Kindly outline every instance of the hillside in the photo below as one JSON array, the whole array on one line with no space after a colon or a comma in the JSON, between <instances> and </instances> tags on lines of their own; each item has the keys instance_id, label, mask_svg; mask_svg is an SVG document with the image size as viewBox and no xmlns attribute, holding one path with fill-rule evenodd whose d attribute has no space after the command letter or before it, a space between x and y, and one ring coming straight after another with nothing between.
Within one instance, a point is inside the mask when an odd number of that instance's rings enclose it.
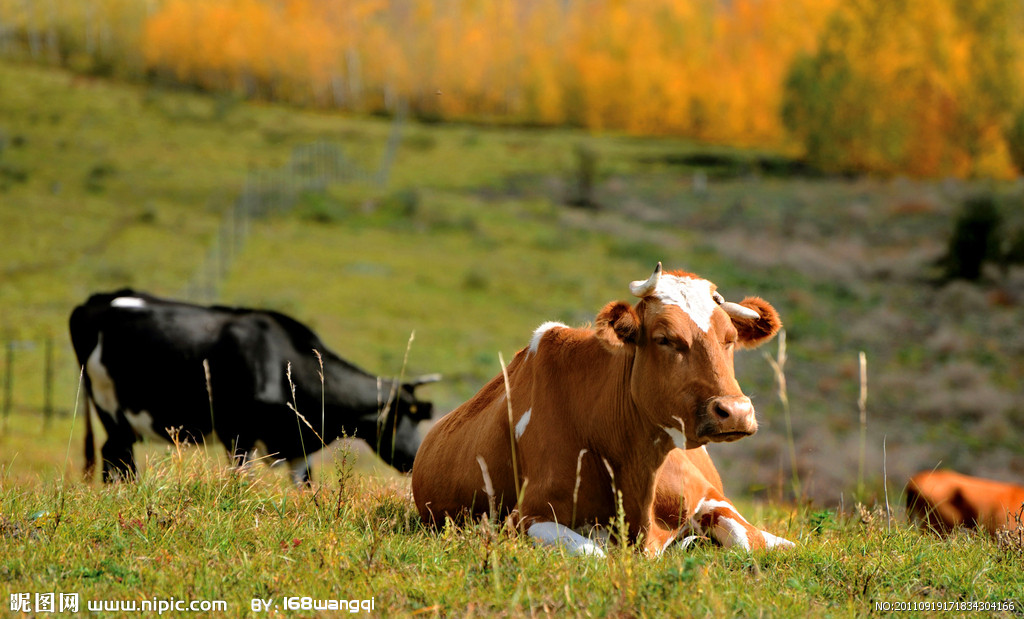
<instances>
[{"instance_id":1,"label":"hillside","mask_svg":"<svg viewBox=\"0 0 1024 619\"><path fill-rule=\"evenodd\" d=\"M712 278L730 299L756 293L776 304L786 324L788 395L803 491L818 504L848 503L856 485L859 459L858 352L865 351L868 365L866 477L874 497L882 496L883 442L890 495L897 496L908 473L939 464L1004 479L1024 479L1024 396L1023 272L994 273L987 283L934 286L932 262L942 253L956 208L976 189L992 189L1016 226L1024 193L1021 185L786 176L796 168L773 154L707 148L686 142L556 130L498 129L349 117L95 80L0 63L0 266L0 330L19 343L13 393L15 409L26 413L41 406L41 340L50 335L57 344L54 401L64 413L73 409L78 375L64 331L69 310L93 291L130 285L159 294L282 310L310 324L336 352L375 372L398 374L412 332L407 372L441 372L448 378L428 391L442 412L459 404L499 370L498 352L509 358L546 319L584 325L609 300L628 297L628 281L646 276L657 260ZM340 147L353 167L373 172L390 160L386 183L363 179L299 192L288 210L247 219L247 233L220 266L213 291L192 286L222 239L225 218L250 179L289 167L298 147L320 141ZM759 410L763 428L754 438L713 450L729 489L761 498L790 495L785 426L771 368L759 350L738 354L737 374ZM593 211L564 205L578 196L580 161L594 161ZM4 467L34 466L4 449Z\"/></svg>"}]
</instances>

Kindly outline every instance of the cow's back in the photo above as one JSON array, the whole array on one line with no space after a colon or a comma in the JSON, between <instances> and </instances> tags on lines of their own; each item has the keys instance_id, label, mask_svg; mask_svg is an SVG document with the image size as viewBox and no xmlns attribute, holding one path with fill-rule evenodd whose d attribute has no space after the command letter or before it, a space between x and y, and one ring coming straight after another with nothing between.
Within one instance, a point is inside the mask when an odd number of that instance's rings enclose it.
<instances>
[{"instance_id":1,"label":"cow's back","mask_svg":"<svg viewBox=\"0 0 1024 619\"><path fill-rule=\"evenodd\" d=\"M196 439L212 430L206 377L203 362L209 359L215 343L224 325L234 317L232 312L167 301L126 289L113 293L97 294L73 310L69 322L72 341L78 360L92 380L101 377L116 393L108 402L115 402L118 409L138 414L145 413L152 419L153 430L161 434L166 426L182 427L182 435ZM107 414L114 415L119 410L108 410Z\"/></svg>"},{"instance_id":2,"label":"cow's back","mask_svg":"<svg viewBox=\"0 0 1024 619\"><path fill-rule=\"evenodd\" d=\"M1024 487L998 481L968 476L946 470L920 472L912 477L907 486L907 510L909 519L916 520L941 533L948 533L957 527L980 528L992 533L1008 525L1012 514L1019 513L1024 503Z\"/></svg>"},{"instance_id":3,"label":"cow's back","mask_svg":"<svg viewBox=\"0 0 1024 619\"><path fill-rule=\"evenodd\" d=\"M105 321L105 317L111 310L111 303L118 297L136 297L138 293L130 289L123 289L112 293L99 293L91 295L86 302L74 308L69 319L69 330L73 348L80 366L84 366L90 355L96 347L100 330Z\"/></svg>"},{"instance_id":4,"label":"cow's back","mask_svg":"<svg viewBox=\"0 0 1024 619\"><path fill-rule=\"evenodd\" d=\"M499 513L507 513L515 503L515 481L512 475L511 442L503 376L499 374L471 399L436 422L422 442L416 455L412 472L412 491L422 521L442 525L446 517L458 519L466 515L467 506L472 506L468 515L476 516L489 510L489 499L485 491L484 469L486 469ZM511 373L518 367L519 356L507 370Z\"/></svg>"}]
</instances>

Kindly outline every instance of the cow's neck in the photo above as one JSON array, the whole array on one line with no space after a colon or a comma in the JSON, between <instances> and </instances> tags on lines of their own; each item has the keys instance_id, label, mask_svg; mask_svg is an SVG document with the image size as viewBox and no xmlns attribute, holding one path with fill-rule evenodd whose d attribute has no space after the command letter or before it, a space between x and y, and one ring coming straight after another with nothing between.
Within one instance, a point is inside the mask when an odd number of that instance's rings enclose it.
<instances>
[{"instance_id":1,"label":"cow's neck","mask_svg":"<svg viewBox=\"0 0 1024 619\"><path fill-rule=\"evenodd\" d=\"M567 364L566 370L572 375L572 379L594 386L588 397L577 400L574 413L580 416L585 441L592 452L602 458L613 474L615 488L622 491L625 512L634 537L645 520L644 514L653 500L656 474L674 445L662 428L649 421L633 400L630 389L634 364L634 354L630 348L610 350L594 337L581 352L602 370L595 375L592 364ZM586 424L586 418L590 412L599 408L609 412L600 425Z\"/></svg>"},{"instance_id":2,"label":"cow's neck","mask_svg":"<svg viewBox=\"0 0 1024 619\"><path fill-rule=\"evenodd\" d=\"M595 401L584 406L593 407L603 402L612 404L609 417L610 423L592 429L593 433L592 440L600 443L610 463L617 466L650 468L657 469L674 446L662 427L650 421L649 416L639 409L631 395L631 384L635 358L634 351L628 348L610 351L603 346L594 346L605 355L604 364L608 373L599 378L602 390L595 392Z\"/></svg>"},{"instance_id":3,"label":"cow's neck","mask_svg":"<svg viewBox=\"0 0 1024 619\"><path fill-rule=\"evenodd\" d=\"M396 386L393 380L376 376L338 359L324 358L324 398L326 407L341 406L348 410L370 412L378 411L386 403L399 397L399 393L392 393Z\"/></svg>"},{"instance_id":4,"label":"cow's neck","mask_svg":"<svg viewBox=\"0 0 1024 619\"><path fill-rule=\"evenodd\" d=\"M621 440L612 443L604 457L614 476L614 489L621 491L623 511L628 523L630 537L634 542L639 533L648 534L650 508L653 503L655 493L657 472L674 446L671 441L659 427L653 429L640 426L634 429L636 433L622 432L619 437L632 436L636 438L628 442Z\"/></svg>"}]
</instances>

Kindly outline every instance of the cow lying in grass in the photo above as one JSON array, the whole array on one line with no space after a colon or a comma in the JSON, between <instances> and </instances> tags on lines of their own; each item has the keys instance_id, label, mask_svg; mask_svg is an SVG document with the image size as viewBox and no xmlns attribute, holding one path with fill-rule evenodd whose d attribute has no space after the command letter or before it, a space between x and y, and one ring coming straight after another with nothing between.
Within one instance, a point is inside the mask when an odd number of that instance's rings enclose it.
<instances>
[{"instance_id":1,"label":"cow lying in grass","mask_svg":"<svg viewBox=\"0 0 1024 619\"><path fill-rule=\"evenodd\" d=\"M748 298L739 304L725 302L712 283L686 272L662 273L660 263L648 280L631 283L631 292L641 299L635 307L623 301L609 303L598 314L594 328L577 329L550 322L538 327L528 347L518 352L503 375L498 375L471 399L440 420L426 436L416 456L412 477L413 496L423 521L438 524L452 518L515 514L521 528L540 542L564 545L579 554L604 554L599 546L573 529L597 526L606 529L622 510L629 542L640 542L649 554L658 554L680 534L709 535L723 544L755 548L792 544L751 527L722 495L721 482L702 446L709 442L735 441L757 431L754 409L734 378L733 354L736 347L752 348L772 338L782 325L775 310L761 298Z\"/></svg>"},{"instance_id":2,"label":"cow lying in grass","mask_svg":"<svg viewBox=\"0 0 1024 619\"><path fill-rule=\"evenodd\" d=\"M981 529L993 535L1000 529L1014 528L1019 524L1024 506L1024 486L969 476L947 470L932 471L921 471L911 478L906 489L908 518L939 533L945 534L960 526Z\"/></svg>"}]
</instances>

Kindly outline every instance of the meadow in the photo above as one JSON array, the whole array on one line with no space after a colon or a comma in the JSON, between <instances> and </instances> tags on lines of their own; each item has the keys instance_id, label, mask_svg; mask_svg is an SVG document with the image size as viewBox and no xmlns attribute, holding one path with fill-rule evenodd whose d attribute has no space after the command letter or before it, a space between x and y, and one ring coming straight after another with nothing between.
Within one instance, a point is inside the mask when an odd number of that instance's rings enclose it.
<instances>
[{"instance_id":1,"label":"meadow","mask_svg":"<svg viewBox=\"0 0 1024 619\"><path fill-rule=\"evenodd\" d=\"M499 522L429 532L418 523L405 480L348 443L317 467L313 490L294 490L278 470L227 471L222 450L147 446L139 483L103 487L81 483L82 410L76 403L79 373L65 335L67 315L92 292L126 286L182 297L215 243L221 219L251 171L283 167L297 146L328 139L369 170L379 164L395 126L390 118L349 117L141 85L116 84L57 71L0 63L0 331L16 342L56 341L55 415L42 423L41 346L20 345L13 373L12 406L0 432L0 578L5 592L78 592L86 599L224 599L232 616L253 616L251 600L273 598L281 616L313 614L284 608L284 596L374 600L377 614L635 615L862 615L884 602L1015 602L1020 614L1024 548L964 533L943 540L908 526L901 515L901 490L910 472L939 465L1005 479L1022 478L1024 337L1019 330L1024 279L1018 269L994 274L980 283L935 284L935 266L962 200L982 188L995 194L1010 226L1019 226L1024 188L1018 183L794 176L792 162L773 153L579 131L405 123L388 181L338 184L303 194L291 211L252 220L249 235L216 290L218 302L278 309L305 321L340 355L379 374L442 372L446 380L423 391L445 412L473 394L547 319L585 325L606 301L628 297L628 282L646 276L656 261L707 275L731 300L758 294L775 304L787 326L787 381L799 493L795 489L776 377L760 350L738 354L737 376L758 407L762 430L755 437L712 450L728 490L751 521L798 544L792 551L748 554L705 545L650 561L623 548L596 562L538 548ZM594 159L590 209L568 207L579 193L583 152ZM859 442L859 351L868 361L866 443Z\"/></svg>"},{"instance_id":2,"label":"meadow","mask_svg":"<svg viewBox=\"0 0 1024 619\"><path fill-rule=\"evenodd\" d=\"M555 549L538 547L504 523L486 521L432 532L421 526L405 479L356 473L348 450L334 450L313 489L298 491L272 469L260 467L241 473L222 467L223 459L198 448L169 448L149 453L137 484L84 486L74 476L39 478L32 482L15 482L7 469L0 486L0 532L4 545L0 576L6 593L79 593L80 610L97 603L224 601L228 607L212 616L314 616L313 603L326 607L330 600L372 600L375 616L857 616L911 610L910 616L950 616L981 608L987 616L1019 616L1024 545L1006 540L1001 543L964 531L945 539L919 531L879 507L849 506L844 510L741 501L737 504L752 521L797 543L793 550L748 553L707 544L688 550L671 549L659 559L648 559L626 548L613 548L606 559L575 558ZM18 416L6 439L21 444L40 441L30 419ZM47 447L59 455L68 445L55 435ZM134 613L110 611L99 616L128 616Z\"/></svg>"}]
</instances>

